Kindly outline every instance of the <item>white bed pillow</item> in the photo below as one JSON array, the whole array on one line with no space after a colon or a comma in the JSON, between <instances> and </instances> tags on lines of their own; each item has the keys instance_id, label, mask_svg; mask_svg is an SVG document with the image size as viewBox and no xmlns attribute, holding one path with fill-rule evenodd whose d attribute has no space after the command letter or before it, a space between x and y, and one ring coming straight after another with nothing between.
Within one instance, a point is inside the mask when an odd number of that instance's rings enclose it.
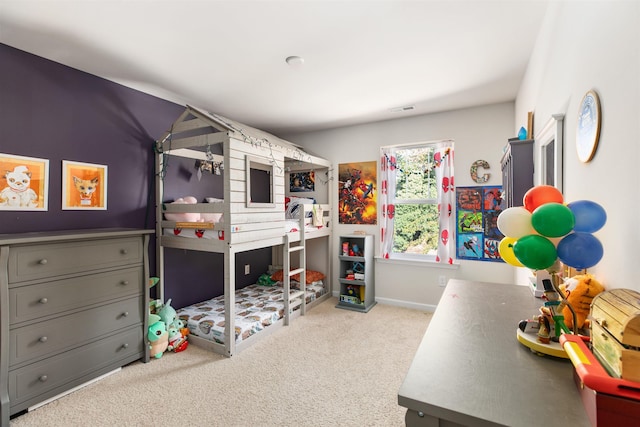
<instances>
[{"instance_id":1,"label":"white bed pillow","mask_svg":"<svg viewBox=\"0 0 640 427\"><path fill-rule=\"evenodd\" d=\"M202 213L201 215L203 219L205 222L218 223L223 221L223 217L222 219L223 214L221 213ZM205 198L205 199L207 203L213 203L224 202L224 200L222 199L211 197L210 197Z\"/></svg>"},{"instance_id":2,"label":"white bed pillow","mask_svg":"<svg viewBox=\"0 0 640 427\"><path fill-rule=\"evenodd\" d=\"M285 219L299 219L301 209L299 205L302 204L314 204L316 200L312 198L290 197L288 203L286 203L285 212ZM312 216L310 212L308 216Z\"/></svg>"}]
</instances>

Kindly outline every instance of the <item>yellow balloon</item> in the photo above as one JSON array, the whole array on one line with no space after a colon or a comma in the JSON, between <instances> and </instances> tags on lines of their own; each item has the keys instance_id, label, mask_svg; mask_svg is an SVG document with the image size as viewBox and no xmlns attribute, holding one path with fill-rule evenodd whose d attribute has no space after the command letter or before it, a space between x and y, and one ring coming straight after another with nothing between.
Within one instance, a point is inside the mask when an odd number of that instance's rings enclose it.
<instances>
[{"instance_id":1,"label":"yellow balloon","mask_svg":"<svg viewBox=\"0 0 640 427\"><path fill-rule=\"evenodd\" d=\"M498 247L499 253L502 259L507 263L513 266L519 267L523 267L523 265L516 257L513 250L513 246L517 240L516 238L508 237L504 237L500 242Z\"/></svg>"}]
</instances>

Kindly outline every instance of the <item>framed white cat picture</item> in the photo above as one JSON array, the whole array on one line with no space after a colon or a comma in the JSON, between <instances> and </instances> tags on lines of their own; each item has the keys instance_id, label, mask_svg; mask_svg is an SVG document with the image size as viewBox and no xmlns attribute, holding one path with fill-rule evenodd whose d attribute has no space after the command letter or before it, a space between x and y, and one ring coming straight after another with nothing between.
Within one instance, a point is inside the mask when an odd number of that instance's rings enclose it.
<instances>
[{"instance_id":1,"label":"framed white cat picture","mask_svg":"<svg viewBox=\"0 0 640 427\"><path fill-rule=\"evenodd\" d=\"M48 211L49 172L49 160L9 154L0 153L0 211Z\"/></svg>"},{"instance_id":2,"label":"framed white cat picture","mask_svg":"<svg viewBox=\"0 0 640 427\"><path fill-rule=\"evenodd\" d=\"M107 185L108 167L104 165L93 164L64 160L62 162L62 210L107 210Z\"/></svg>"}]
</instances>

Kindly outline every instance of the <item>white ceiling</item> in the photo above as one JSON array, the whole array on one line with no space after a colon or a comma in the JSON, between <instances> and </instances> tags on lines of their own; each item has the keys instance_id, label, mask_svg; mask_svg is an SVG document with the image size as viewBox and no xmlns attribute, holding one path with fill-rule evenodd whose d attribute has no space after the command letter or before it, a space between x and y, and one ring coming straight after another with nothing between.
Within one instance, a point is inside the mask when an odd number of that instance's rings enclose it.
<instances>
[{"instance_id":1,"label":"white ceiling","mask_svg":"<svg viewBox=\"0 0 640 427\"><path fill-rule=\"evenodd\" d=\"M335 0L259 1L237 0L0 0L0 42L180 104L191 104L276 134L302 132L514 100L547 8L548 0ZM303 66L290 67L284 59L292 55L304 57ZM416 106L412 111L392 112L393 107Z\"/></svg>"}]
</instances>

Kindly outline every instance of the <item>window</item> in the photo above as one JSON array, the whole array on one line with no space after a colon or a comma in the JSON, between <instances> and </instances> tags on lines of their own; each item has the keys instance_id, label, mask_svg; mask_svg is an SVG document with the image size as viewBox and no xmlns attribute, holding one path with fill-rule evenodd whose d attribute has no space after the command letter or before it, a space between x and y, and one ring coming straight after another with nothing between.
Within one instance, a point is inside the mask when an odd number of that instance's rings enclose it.
<instances>
[{"instance_id":1,"label":"window","mask_svg":"<svg viewBox=\"0 0 640 427\"><path fill-rule=\"evenodd\" d=\"M273 183L274 169L273 165L267 161L258 158L246 156L246 203L247 207L274 207Z\"/></svg>"},{"instance_id":2,"label":"window","mask_svg":"<svg viewBox=\"0 0 640 427\"><path fill-rule=\"evenodd\" d=\"M563 160L562 156L563 150L563 126L564 114L554 114L541 131L538 132L535 143L537 147L537 152L535 161L535 169L537 176L537 183L543 185L545 184L555 186L561 193L563 190Z\"/></svg>"},{"instance_id":3,"label":"window","mask_svg":"<svg viewBox=\"0 0 640 427\"><path fill-rule=\"evenodd\" d=\"M381 249L384 258L431 260L441 262L452 262L455 250L448 251L450 235L453 239L453 209L455 198L453 186L453 143L449 141L439 141L400 146L382 147L380 173L382 190L380 199L382 216L381 227L382 242ZM438 206L445 206L442 213Z\"/></svg>"}]
</instances>

